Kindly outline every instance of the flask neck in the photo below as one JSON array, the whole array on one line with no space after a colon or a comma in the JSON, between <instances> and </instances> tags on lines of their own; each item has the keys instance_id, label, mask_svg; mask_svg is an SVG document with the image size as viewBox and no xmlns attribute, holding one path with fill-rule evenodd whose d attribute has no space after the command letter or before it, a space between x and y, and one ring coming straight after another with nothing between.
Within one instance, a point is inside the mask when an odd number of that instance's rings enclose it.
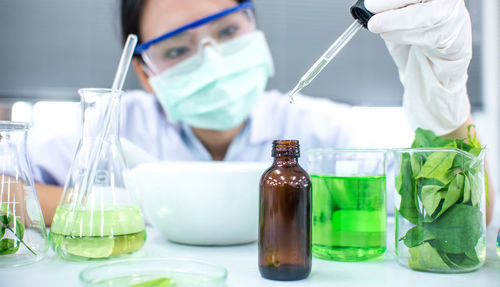
<instances>
[{"instance_id":1,"label":"flask neck","mask_svg":"<svg viewBox=\"0 0 500 287\"><path fill-rule=\"evenodd\" d=\"M272 156L274 157L274 164L281 166L289 166L289 167L298 165L298 158L300 155L299 142L296 140L273 140Z\"/></svg>"},{"instance_id":2,"label":"flask neck","mask_svg":"<svg viewBox=\"0 0 500 287\"><path fill-rule=\"evenodd\" d=\"M6 157L21 156L26 157L26 149L27 135L29 127L28 123L18 123L14 122L0 121L0 156L3 160Z\"/></svg>"},{"instance_id":3,"label":"flask neck","mask_svg":"<svg viewBox=\"0 0 500 287\"><path fill-rule=\"evenodd\" d=\"M25 123L18 123L14 122L0 121L0 177L2 180L1 187L2 185L2 195L4 192L4 184L6 194L11 194L7 186L10 183L5 183L6 177L12 176L20 178L27 183L30 175L29 165L27 155L26 142L29 125ZM5 199L0 196L0 200Z\"/></svg>"},{"instance_id":4,"label":"flask neck","mask_svg":"<svg viewBox=\"0 0 500 287\"><path fill-rule=\"evenodd\" d=\"M27 135L28 130L14 130L0 129L0 144L5 145L3 144L13 145L19 147L25 147L26 143Z\"/></svg>"},{"instance_id":5,"label":"flask neck","mask_svg":"<svg viewBox=\"0 0 500 287\"><path fill-rule=\"evenodd\" d=\"M120 105L121 93L105 92L98 90L97 91L90 89L92 90L84 90L80 92L82 107L82 138L88 140L100 138L105 128L109 112L110 114L110 124L109 131L105 138L108 140L113 140L118 139L119 135L120 109Z\"/></svg>"}]
</instances>

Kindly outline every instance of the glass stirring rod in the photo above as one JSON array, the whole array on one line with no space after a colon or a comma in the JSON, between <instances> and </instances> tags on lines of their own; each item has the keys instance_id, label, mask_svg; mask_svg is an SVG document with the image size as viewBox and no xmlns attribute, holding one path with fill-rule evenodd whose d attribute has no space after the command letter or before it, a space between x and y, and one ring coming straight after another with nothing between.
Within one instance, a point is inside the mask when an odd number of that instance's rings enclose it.
<instances>
[{"instance_id":1,"label":"glass stirring rod","mask_svg":"<svg viewBox=\"0 0 500 287\"><path fill-rule=\"evenodd\" d=\"M374 14L368 11L364 5L364 0L358 0L351 8L351 14L356 19L345 31L328 49L311 67L302 77L292 91L288 94L290 103L293 103L293 96L305 87L311 83L314 79L327 65L353 37L362 27L366 28L369 20Z\"/></svg>"}]
</instances>

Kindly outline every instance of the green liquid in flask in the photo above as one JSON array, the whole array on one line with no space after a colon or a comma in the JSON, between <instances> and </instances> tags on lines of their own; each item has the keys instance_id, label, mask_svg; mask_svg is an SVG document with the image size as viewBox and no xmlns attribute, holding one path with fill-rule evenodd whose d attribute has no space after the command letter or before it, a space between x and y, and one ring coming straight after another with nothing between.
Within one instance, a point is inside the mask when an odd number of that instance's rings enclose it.
<instances>
[{"instance_id":1,"label":"green liquid in flask","mask_svg":"<svg viewBox=\"0 0 500 287\"><path fill-rule=\"evenodd\" d=\"M385 193L385 176L359 177L343 177L311 175L313 195L312 228L312 250L315 257L323 259L339 261L362 261L377 258L385 252L386 246L386 216Z\"/></svg>"},{"instance_id":2,"label":"green liquid in flask","mask_svg":"<svg viewBox=\"0 0 500 287\"><path fill-rule=\"evenodd\" d=\"M109 209L100 210L82 209L73 211L70 206L58 206L56 211L49 236L52 249L59 255L64 258L76 260L99 259L134 252L142 248L146 239L146 234L144 222L140 208L135 206L114 207Z\"/></svg>"}]
</instances>

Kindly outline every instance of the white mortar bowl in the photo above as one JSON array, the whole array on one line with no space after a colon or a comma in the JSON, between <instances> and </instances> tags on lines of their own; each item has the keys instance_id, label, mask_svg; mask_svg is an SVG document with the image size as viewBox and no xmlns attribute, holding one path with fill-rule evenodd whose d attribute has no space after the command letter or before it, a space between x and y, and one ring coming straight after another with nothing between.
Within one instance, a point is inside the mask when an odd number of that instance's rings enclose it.
<instances>
[{"instance_id":1,"label":"white mortar bowl","mask_svg":"<svg viewBox=\"0 0 500 287\"><path fill-rule=\"evenodd\" d=\"M125 173L127 188L138 197L146 217L150 220L153 226L159 230L171 241L185 244L200 245L230 245L247 243L255 241L258 235L258 214L259 184L261 176L271 164L265 163L235 162L164 162L160 163L144 163Z\"/></svg>"}]
</instances>

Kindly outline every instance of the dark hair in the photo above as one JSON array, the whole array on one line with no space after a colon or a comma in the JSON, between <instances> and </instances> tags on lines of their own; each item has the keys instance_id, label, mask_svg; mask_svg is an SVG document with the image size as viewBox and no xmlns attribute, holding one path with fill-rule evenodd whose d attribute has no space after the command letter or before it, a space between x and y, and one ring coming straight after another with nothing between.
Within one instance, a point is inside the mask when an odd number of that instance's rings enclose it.
<instances>
[{"instance_id":1,"label":"dark hair","mask_svg":"<svg viewBox=\"0 0 500 287\"><path fill-rule=\"evenodd\" d=\"M139 31L140 31L140 23L141 15L147 0L121 0L121 23L122 39L124 43L128 35L133 34L137 35L140 44L142 42ZM250 0L234 0L239 3L248 2Z\"/></svg>"}]
</instances>

